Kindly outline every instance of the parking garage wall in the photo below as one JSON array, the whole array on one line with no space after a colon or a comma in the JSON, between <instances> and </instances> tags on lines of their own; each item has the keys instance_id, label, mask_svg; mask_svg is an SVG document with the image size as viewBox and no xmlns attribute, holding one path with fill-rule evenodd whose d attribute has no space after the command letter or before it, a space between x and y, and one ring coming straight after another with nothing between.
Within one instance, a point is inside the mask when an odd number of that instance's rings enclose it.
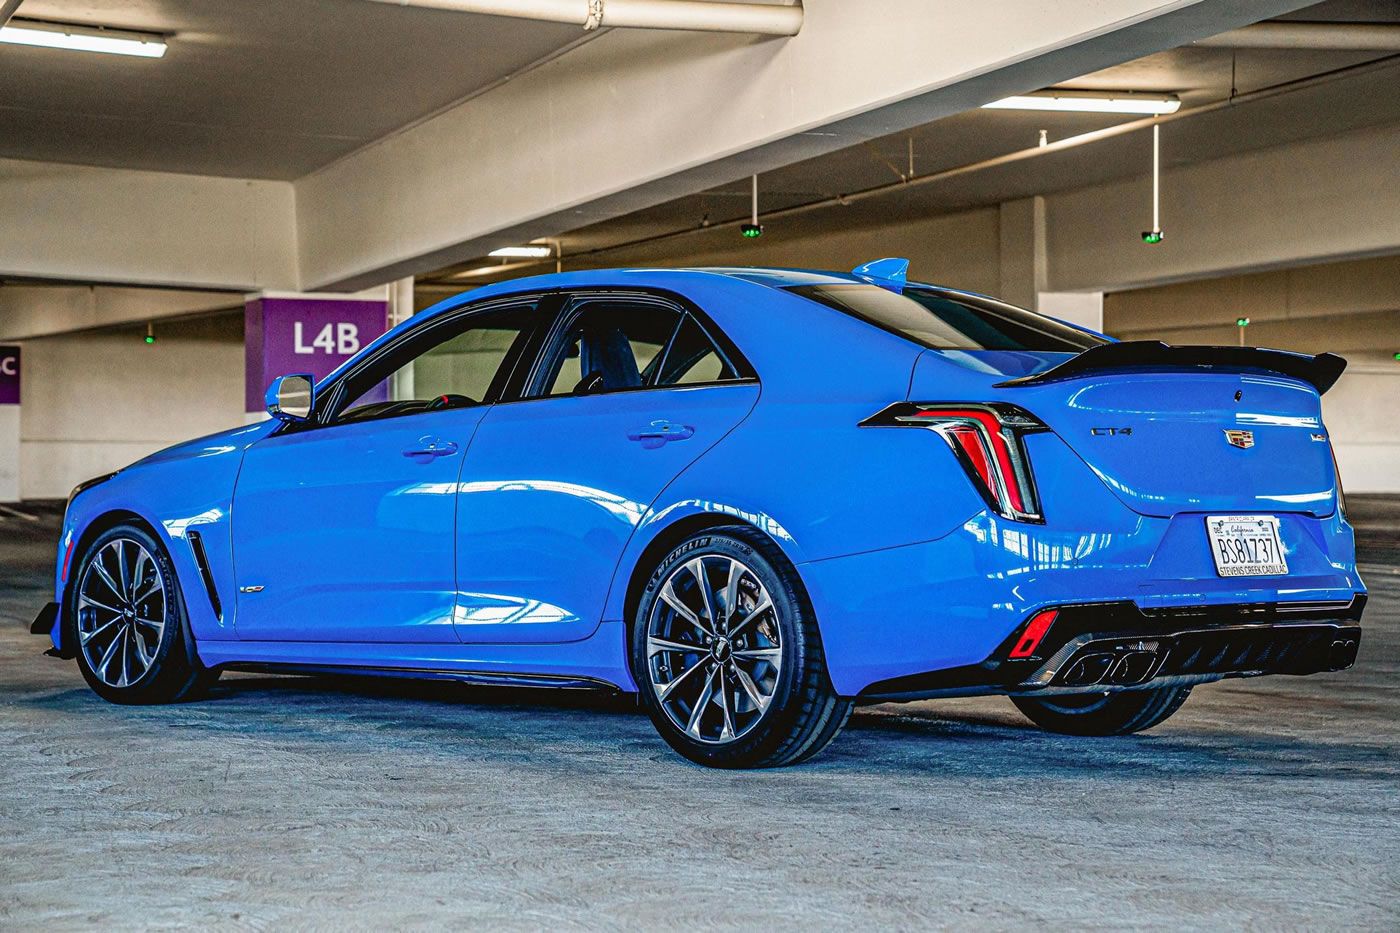
<instances>
[{"instance_id":1,"label":"parking garage wall","mask_svg":"<svg viewBox=\"0 0 1400 933\"><path fill-rule=\"evenodd\" d=\"M116 469L168 445L243 423L243 323L241 311L159 324L155 344L145 344L146 327L139 325L33 339L22 342L24 359L20 424L20 490L22 498L63 498L80 481Z\"/></svg>"},{"instance_id":2,"label":"parking garage wall","mask_svg":"<svg viewBox=\"0 0 1400 933\"><path fill-rule=\"evenodd\" d=\"M1400 393L1400 363L1393 358L1400 349L1400 255L1345 262L1319 264L1114 293L1105 297L1105 328L1110 334L1127 339L1159 339L1174 343L1235 344L1239 339L1237 319L1247 317L1246 343L1309 353L1336 352L1349 360L1348 369L1336 386L1323 397L1324 417L1335 448L1347 491L1400 493L1400 424L1394 416Z\"/></svg>"}]
</instances>

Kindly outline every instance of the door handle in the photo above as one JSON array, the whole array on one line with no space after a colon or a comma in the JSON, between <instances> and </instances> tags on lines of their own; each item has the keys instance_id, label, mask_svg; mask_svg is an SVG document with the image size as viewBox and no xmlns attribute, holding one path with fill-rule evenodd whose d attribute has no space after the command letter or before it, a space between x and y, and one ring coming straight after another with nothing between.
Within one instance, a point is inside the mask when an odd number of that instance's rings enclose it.
<instances>
[{"instance_id":1,"label":"door handle","mask_svg":"<svg viewBox=\"0 0 1400 933\"><path fill-rule=\"evenodd\" d=\"M695 429L691 426L674 423L664 419L660 419L640 428L628 432L628 439L635 441L639 441L645 449L652 449L659 448L668 442L685 440L693 436Z\"/></svg>"},{"instance_id":2,"label":"door handle","mask_svg":"<svg viewBox=\"0 0 1400 933\"><path fill-rule=\"evenodd\" d=\"M426 436L419 439L418 446L403 450L404 457L416 457L433 458L454 455L458 450L458 445L454 442L444 442L438 438Z\"/></svg>"}]
</instances>

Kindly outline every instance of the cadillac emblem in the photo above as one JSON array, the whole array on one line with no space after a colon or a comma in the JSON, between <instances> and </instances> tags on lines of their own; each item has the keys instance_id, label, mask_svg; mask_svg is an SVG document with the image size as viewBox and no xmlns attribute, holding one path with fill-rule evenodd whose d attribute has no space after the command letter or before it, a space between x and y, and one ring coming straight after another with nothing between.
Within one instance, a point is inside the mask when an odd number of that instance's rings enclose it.
<instances>
[{"instance_id":1,"label":"cadillac emblem","mask_svg":"<svg viewBox=\"0 0 1400 933\"><path fill-rule=\"evenodd\" d=\"M1254 446L1254 436L1252 431L1235 429L1225 429L1224 433L1229 444L1242 449L1247 449Z\"/></svg>"}]
</instances>

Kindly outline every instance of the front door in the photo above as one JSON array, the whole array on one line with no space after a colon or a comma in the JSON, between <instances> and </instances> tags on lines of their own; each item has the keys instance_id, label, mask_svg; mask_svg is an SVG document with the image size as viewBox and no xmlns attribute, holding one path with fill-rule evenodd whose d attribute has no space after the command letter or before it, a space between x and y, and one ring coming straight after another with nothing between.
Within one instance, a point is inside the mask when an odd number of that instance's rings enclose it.
<instances>
[{"instance_id":1,"label":"front door","mask_svg":"<svg viewBox=\"0 0 1400 933\"><path fill-rule=\"evenodd\" d=\"M452 622L456 596L454 535L457 481L478 427L533 332L538 316L532 301L429 320L349 370L343 381L317 392L317 405L329 408L313 423L288 428L253 445L246 455L233 498L232 527L238 595L235 628L240 639L270 641L426 643L458 641Z\"/></svg>"},{"instance_id":2,"label":"front door","mask_svg":"<svg viewBox=\"0 0 1400 933\"><path fill-rule=\"evenodd\" d=\"M610 580L631 535L645 512L670 481L742 420L757 401L759 385L717 347L697 317L661 300L579 297L566 311L523 400L494 406L482 422L462 474L458 499L458 634L465 643L567 642L589 637L600 622Z\"/></svg>"}]
</instances>

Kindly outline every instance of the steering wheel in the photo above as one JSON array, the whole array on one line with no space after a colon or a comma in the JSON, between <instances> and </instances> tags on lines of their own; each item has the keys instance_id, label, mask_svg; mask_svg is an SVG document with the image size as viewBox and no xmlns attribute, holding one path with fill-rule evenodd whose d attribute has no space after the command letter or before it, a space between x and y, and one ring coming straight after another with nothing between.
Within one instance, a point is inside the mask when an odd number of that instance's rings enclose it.
<instances>
[{"instance_id":1,"label":"steering wheel","mask_svg":"<svg viewBox=\"0 0 1400 933\"><path fill-rule=\"evenodd\" d=\"M453 394L445 394L434 398L428 405L427 411L431 411L450 408L456 408L472 406L479 404L476 400L463 395Z\"/></svg>"}]
</instances>

